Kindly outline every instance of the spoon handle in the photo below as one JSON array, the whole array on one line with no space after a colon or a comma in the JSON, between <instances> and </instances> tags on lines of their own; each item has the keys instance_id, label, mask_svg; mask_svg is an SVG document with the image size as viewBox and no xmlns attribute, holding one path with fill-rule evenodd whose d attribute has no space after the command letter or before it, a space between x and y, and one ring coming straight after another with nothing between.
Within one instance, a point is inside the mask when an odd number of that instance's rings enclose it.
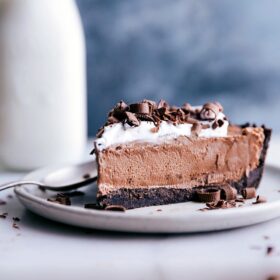
<instances>
[{"instance_id":1,"label":"spoon handle","mask_svg":"<svg viewBox=\"0 0 280 280\"><path fill-rule=\"evenodd\" d=\"M1 191L11 188L18 186L24 185L26 184L30 184L40 186L44 186L40 183L35 181L15 181L11 182L0 185L0 191Z\"/></svg>"}]
</instances>

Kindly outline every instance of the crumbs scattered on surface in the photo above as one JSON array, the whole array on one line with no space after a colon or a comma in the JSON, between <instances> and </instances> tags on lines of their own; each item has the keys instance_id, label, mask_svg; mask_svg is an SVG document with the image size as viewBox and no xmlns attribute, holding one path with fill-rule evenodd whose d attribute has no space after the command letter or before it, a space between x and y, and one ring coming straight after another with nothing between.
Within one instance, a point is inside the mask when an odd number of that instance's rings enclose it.
<instances>
[{"instance_id":1,"label":"crumbs scattered on surface","mask_svg":"<svg viewBox=\"0 0 280 280\"><path fill-rule=\"evenodd\" d=\"M8 213L6 212L1 214L0 213L0 218L5 219L6 219L6 218L8 215Z\"/></svg>"},{"instance_id":2,"label":"crumbs scattered on surface","mask_svg":"<svg viewBox=\"0 0 280 280\"><path fill-rule=\"evenodd\" d=\"M71 201L69 196L64 193L58 193L55 197L51 198L48 198L47 201L58 204L65 205L69 205L67 206L71 205Z\"/></svg>"},{"instance_id":3,"label":"crumbs scattered on surface","mask_svg":"<svg viewBox=\"0 0 280 280\"><path fill-rule=\"evenodd\" d=\"M0 207L2 205L6 205L8 203L4 200L0 199Z\"/></svg>"}]
</instances>

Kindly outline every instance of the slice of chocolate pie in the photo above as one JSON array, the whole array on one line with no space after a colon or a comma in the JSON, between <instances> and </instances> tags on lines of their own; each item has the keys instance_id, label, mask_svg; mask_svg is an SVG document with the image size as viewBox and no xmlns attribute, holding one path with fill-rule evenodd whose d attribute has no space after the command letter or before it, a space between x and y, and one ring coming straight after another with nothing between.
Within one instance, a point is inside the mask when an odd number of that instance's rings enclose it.
<instances>
[{"instance_id":1,"label":"slice of chocolate pie","mask_svg":"<svg viewBox=\"0 0 280 280\"><path fill-rule=\"evenodd\" d=\"M95 150L98 167L98 193L97 198L100 205L104 207L111 205L122 205L128 209L147 206L183 202L195 199L196 192L213 186L220 186L229 185L239 192L244 188L251 187L257 188L260 182L263 171L265 158L271 133L270 129L247 124L242 126L230 125L222 107L219 103L208 103L202 106L193 107L187 103L180 107L170 106L162 99L158 104L149 100L145 100L139 103L128 105L121 101L116 106L109 114L106 124L99 130L95 144Z\"/></svg>"}]
</instances>

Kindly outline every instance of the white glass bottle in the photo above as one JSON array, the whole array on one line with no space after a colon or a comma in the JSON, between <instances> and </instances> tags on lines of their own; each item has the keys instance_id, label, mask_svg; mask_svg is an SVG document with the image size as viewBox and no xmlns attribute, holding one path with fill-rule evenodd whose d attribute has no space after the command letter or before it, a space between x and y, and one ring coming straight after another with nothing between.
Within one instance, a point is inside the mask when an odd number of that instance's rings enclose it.
<instances>
[{"instance_id":1,"label":"white glass bottle","mask_svg":"<svg viewBox=\"0 0 280 280\"><path fill-rule=\"evenodd\" d=\"M0 160L7 168L27 170L51 164L75 162L80 160L85 151L87 133L86 114L85 46L83 32L79 15L75 2L70 0L5 0L0 3Z\"/></svg>"}]
</instances>

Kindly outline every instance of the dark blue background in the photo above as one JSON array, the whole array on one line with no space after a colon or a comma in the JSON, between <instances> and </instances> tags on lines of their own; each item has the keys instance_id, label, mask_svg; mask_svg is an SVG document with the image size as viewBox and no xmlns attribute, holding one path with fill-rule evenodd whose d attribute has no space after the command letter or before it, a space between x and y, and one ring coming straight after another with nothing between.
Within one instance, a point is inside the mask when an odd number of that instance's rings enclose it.
<instances>
[{"instance_id":1,"label":"dark blue background","mask_svg":"<svg viewBox=\"0 0 280 280\"><path fill-rule=\"evenodd\" d=\"M190 0L125 0L119 1L97 0L77 0L85 30L87 45L88 71L88 94L89 134L94 135L99 126L103 124L107 112L120 98L130 103L144 98L157 99L163 98L178 105L187 101L193 104L198 104L211 100L219 100L224 106L226 112L234 122L256 121L258 123L265 123L280 131L279 116L278 109L280 105L279 91L280 79L280 19L279 15L280 3L273 1L234 1L214 0L210 1Z\"/></svg>"}]
</instances>

